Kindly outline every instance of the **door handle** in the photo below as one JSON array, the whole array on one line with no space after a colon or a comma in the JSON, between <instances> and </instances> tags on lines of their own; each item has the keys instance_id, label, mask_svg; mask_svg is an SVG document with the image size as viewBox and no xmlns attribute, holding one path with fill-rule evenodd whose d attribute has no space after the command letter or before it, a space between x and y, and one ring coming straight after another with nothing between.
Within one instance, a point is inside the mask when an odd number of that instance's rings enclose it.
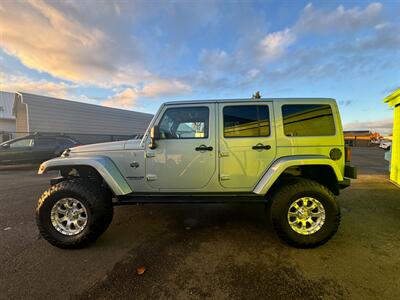
<instances>
[{"instance_id":1,"label":"door handle","mask_svg":"<svg viewBox=\"0 0 400 300\"><path fill-rule=\"evenodd\" d=\"M264 145L261 143L259 143L251 148L254 150L267 150L271 149L271 146L269 145Z\"/></svg>"},{"instance_id":2,"label":"door handle","mask_svg":"<svg viewBox=\"0 0 400 300\"><path fill-rule=\"evenodd\" d=\"M212 146L200 145L200 146L195 148L196 151L212 151L213 149L213 147Z\"/></svg>"}]
</instances>

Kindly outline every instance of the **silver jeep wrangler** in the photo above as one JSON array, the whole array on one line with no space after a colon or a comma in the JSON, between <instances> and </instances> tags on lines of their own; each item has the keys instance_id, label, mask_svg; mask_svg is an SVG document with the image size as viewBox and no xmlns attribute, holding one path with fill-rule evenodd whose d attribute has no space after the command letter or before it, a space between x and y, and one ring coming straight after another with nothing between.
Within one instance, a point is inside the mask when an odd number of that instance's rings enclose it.
<instances>
[{"instance_id":1,"label":"silver jeep wrangler","mask_svg":"<svg viewBox=\"0 0 400 300\"><path fill-rule=\"evenodd\" d=\"M334 99L256 99L193 101L170 102L163 104L151 122L147 131L142 139L106 143L75 147L65 151L61 157L44 162L39 169L39 174L58 169L61 176L51 180L51 187L40 197L36 211L37 225L43 237L53 245L62 248L80 248L97 239L108 227L112 219L114 205L132 203L184 203L261 202L266 204L268 217L280 238L289 244L301 248L315 247L324 243L332 237L337 230L340 222L340 209L335 197L341 189L350 185L350 178L356 178L356 169L349 165L350 151L345 148L341 122L337 105Z\"/></svg>"}]
</instances>

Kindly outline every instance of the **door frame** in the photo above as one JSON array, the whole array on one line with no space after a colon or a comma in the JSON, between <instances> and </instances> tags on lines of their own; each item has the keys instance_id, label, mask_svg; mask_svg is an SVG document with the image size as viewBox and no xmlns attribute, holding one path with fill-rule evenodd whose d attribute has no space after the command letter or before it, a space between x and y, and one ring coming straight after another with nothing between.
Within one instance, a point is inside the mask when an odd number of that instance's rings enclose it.
<instances>
[{"instance_id":1,"label":"door frame","mask_svg":"<svg viewBox=\"0 0 400 300\"><path fill-rule=\"evenodd\" d=\"M271 100L266 100L256 101L252 100L232 102L222 102L218 103L217 108L217 112L216 116L218 121L218 137L219 135L218 146L219 151L218 160L218 181L221 187L225 191L230 191L247 192L252 191L254 187L268 169L272 164L277 156L277 137L274 106L274 102L271 98ZM224 186L221 182L221 175L223 175L222 165L223 153L224 148L222 143L225 141L224 132L224 126L223 111L224 107L230 106L253 106L255 105L267 105L269 110L270 135L265 137L273 140L273 145L270 145L275 148L274 151L274 156L271 160L268 166L265 167L265 171L261 174L255 182L253 186L249 187L240 187L236 188ZM227 140L233 140L254 139L258 137L232 137ZM262 136L258 138L263 138Z\"/></svg>"},{"instance_id":2,"label":"door frame","mask_svg":"<svg viewBox=\"0 0 400 300\"><path fill-rule=\"evenodd\" d=\"M200 188L188 188L184 189L180 188L171 188L155 187L151 184L151 180L147 179L148 176L152 176L150 168L150 161L149 161L157 150L157 148L153 150L149 148L149 143L145 142L146 170L146 177L147 186L151 189L156 189L160 192L182 192L183 190L186 192L205 192L215 179L219 177L214 175L218 173L218 155L219 151L217 137L218 139L217 127L218 129L217 118L217 106L215 102L207 102L201 103L197 102L192 104L186 104L183 106L180 104L169 104L162 107L152 125L153 126L159 125L166 111L172 108L188 108L207 107L209 111L208 123L208 138L201 138L167 139L163 141L173 141L177 142L182 141L197 141L198 146L207 143L204 141L208 140L214 148L213 150L214 154L214 167L213 171L210 175L206 184ZM159 174L153 174L157 176ZM159 139L156 143L160 141Z\"/></svg>"}]
</instances>

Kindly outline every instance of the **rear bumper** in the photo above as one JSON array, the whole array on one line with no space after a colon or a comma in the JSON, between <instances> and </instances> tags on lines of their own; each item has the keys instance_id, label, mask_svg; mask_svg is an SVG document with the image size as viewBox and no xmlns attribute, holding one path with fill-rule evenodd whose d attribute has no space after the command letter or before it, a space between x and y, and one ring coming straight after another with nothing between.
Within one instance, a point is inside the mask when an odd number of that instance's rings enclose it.
<instances>
[{"instance_id":1,"label":"rear bumper","mask_svg":"<svg viewBox=\"0 0 400 300\"><path fill-rule=\"evenodd\" d=\"M351 180L348 178L344 178L343 181L339 181L338 183L339 189L344 189L350 186L351 184Z\"/></svg>"},{"instance_id":2,"label":"rear bumper","mask_svg":"<svg viewBox=\"0 0 400 300\"><path fill-rule=\"evenodd\" d=\"M344 178L343 180L338 182L339 189L343 189L348 187L351 185L351 181L350 178L352 179L356 179L357 177L357 168L348 164L346 164L345 167Z\"/></svg>"},{"instance_id":3,"label":"rear bumper","mask_svg":"<svg viewBox=\"0 0 400 300\"><path fill-rule=\"evenodd\" d=\"M357 168L348 164L346 164L345 167L344 177L355 179L357 179Z\"/></svg>"}]
</instances>

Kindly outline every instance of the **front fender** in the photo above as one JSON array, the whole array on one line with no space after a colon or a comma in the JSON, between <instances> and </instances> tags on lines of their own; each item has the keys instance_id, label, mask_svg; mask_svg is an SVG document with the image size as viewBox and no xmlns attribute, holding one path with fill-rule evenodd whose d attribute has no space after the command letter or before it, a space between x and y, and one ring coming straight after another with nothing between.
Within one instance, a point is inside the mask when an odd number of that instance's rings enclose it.
<instances>
[{"instance_id":1,"label":"front fender","mask_svg":"<svg viewBox=\"0 0 400 300\"><path fill-rule=\"evenodd\" d=\"M324 165L330 166L333 170L335 174L338 181L343 181L343 176L339 168L336 163L329 158L325 156L319 155L306 155L302 156L297 156L283 157L276 160L263 176L254 188L253 193L261 195L265 195L274 183L279 177L287 168L295 166L308 165Z\"/></svg>"},{"instance_id":2,"label":"front fender","mask_svg":"<svg viewBox=\"0 0 400 300\"><path fill-rule=\"evenodd\" d=\"M72 157L64 158L62 157L49 160L41 164L38 171L38 174L42 174L52 170L58 170L63 167L74 166L89 166L94 168L101 175L104 180L108 185L115 195L125 195L133 192L129 185L119 170L116 166L111 159L105 156L94 156L88 157Z\"/></svg>"}]
</instances>

